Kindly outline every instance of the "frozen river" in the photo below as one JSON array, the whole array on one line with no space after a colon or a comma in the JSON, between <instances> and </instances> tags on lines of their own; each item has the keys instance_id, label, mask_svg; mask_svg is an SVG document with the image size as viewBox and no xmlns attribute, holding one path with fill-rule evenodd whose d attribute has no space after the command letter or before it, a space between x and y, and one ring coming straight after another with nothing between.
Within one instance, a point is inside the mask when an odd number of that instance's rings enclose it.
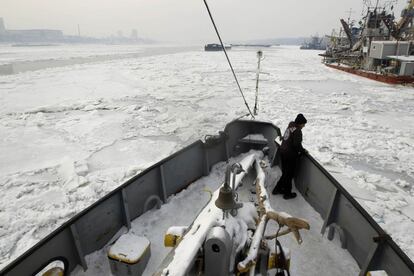
<instances>
[{"instance_id":1,"label":"frozen river","mask_svg":"<svg viewBox=\"0 0 414 276\"><path fill-rule=\"evenodd\" d=\"M67 46L48 48L22 49L0 46L0 64L36 64L49 60L58 61L47 68L29 68L20 73L0 76L0 189L2 196L0 202L0 267L4 266L65 221L143 169L193 141L222 130L226 123L245 114L245 109L222 53L204 52L201 47L189 48L161 47L101 46ZM414 88L391 86L330 69L322 65L316 51L301 51L296 47L264 48L265 59L262 63L259 104L259 119L269 120L282 129L299 113L304 113L309 122L304 129L304 145L359 201L410 257L414 257ZM251 107L254 99L256 57L255 48L234 48L229 54ZM71 64L60 64L66 60L72 60Z\"/></svg>"}]
</instances>

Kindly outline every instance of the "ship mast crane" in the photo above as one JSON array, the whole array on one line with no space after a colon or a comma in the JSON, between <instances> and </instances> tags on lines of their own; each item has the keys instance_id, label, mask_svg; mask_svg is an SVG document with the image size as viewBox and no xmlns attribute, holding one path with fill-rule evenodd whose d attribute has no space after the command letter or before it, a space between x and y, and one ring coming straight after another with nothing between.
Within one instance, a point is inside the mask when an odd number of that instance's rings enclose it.
<instances>
[{"instance_id":1,"label":"ship mast crane","mask_svg":"<svg viewBox=\"0 0 414 276\"><path fill-rule=\"evenodd\" d=\"M400 36L403 31L409 26L412 21L414 17L414 0L410 0L408 3L408 5L402 12L401 18L396 25L396 29L395 31L397 36ZM410 33L405 36L410 36L412 37L414 35L412 31Z\"/></svg>"},{"instance_id":2,"label":"ship mast crane","mask_svg":"<svg viewBox=\"0 0 414 276\"><path fill-rule=\"evenodd\" d=\"M343 29L350 43L350 48L352 48L354 43L354 41L351 30L349 24L349 23L345 22L345 20L344 19L340 19L340 21L343 27ZM347 21L349 22L349 20Z\"/></svg>"}]
</instances>

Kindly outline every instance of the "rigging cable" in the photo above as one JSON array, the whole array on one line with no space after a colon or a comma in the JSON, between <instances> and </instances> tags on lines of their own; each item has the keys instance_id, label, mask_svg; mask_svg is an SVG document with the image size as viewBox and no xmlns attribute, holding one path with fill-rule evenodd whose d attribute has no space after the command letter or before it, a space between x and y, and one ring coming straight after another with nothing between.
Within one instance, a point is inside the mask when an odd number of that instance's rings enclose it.
<instances>
[{"instance_id":1,"label":"rigging cable","mask_svg":"<svg viewBox=\"0 0 414 276\"><path fill-rule=\"evenodd\" d=\"M215 22L213 18L206 0L203 0L215 30L227 60L235 80L241 95L248 110L250 115L254 119L255 117L250 108L247 102L245 97L238 80L230 60L228 56L227 52L225 48L218 30L216 26Z\"/></svg>"}]
</instances>

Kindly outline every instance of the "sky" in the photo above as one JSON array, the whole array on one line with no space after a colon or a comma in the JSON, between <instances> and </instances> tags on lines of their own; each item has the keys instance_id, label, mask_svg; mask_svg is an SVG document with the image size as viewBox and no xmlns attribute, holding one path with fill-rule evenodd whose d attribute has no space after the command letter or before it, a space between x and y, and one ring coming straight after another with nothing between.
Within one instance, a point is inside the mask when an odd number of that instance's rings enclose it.
<instances>
[{"instance_id":1,"label":"sky","mask_svg":"<svg viewBox=\"0 0 414 276\"><path fill-rule=\"evenodd\" d=\"M105 37L120 32L129 37L132 29L136 29L139 36L156 40L176 42L207 42L215 39L214 30L202 0L52 0L0 0L0 17L3 17L7 29L24 29L37 28L60 29L66 34L73 35L78 33L78 23L83 36ZM334 28L339 29L339 18L347 18L351 7L353 11L352 18L360 19L364 0L283 0L207 0L224 41L237 41L286 37L292 37L330 34ZM399 16L402 7L406 4L406 0L399 0L396 6L396 16Z\"/></svg>"}]
</instances>

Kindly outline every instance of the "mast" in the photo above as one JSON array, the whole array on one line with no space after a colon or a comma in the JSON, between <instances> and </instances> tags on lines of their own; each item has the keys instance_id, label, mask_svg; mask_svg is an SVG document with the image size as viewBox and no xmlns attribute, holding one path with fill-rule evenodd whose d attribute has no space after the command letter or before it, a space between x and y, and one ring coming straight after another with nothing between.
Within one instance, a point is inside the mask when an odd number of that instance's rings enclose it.
<instances>
[{"instance_id":1,"label":"mast","mask_svg":"<svg viewBox=\"0 0 414 276\"><path fill-rule=\"evenodd\" d=\"M256 117L258 110L258 88L259 84L260 68L260 64L263 56L263 52L259 50L257 53L258 61L258 65L256 75L256 86L255 97L254 114Z\"/></svg>"}]
</instances>

